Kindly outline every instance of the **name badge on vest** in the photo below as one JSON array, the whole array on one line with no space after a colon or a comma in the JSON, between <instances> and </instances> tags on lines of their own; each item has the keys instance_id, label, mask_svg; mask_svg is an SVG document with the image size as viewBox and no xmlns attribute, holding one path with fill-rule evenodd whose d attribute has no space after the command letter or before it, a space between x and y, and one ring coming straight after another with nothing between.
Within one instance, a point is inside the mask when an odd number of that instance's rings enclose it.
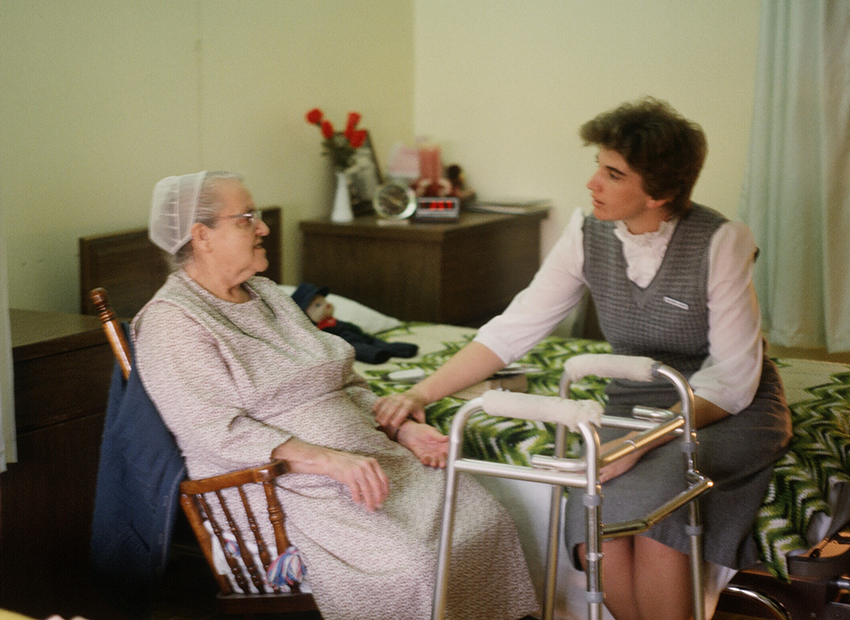
<instances>
[{"instance_id":1,"label":"name badge on vest","mask_svg":"<svg viewBox=\"0 0 850 620\"><path fill-rule=\"evenodd\" d=\"M664 295L663 300L664 302L678 308L685 310L689 310L689 305L686 303L672 298Z\"/></svg>"}]
</instances>

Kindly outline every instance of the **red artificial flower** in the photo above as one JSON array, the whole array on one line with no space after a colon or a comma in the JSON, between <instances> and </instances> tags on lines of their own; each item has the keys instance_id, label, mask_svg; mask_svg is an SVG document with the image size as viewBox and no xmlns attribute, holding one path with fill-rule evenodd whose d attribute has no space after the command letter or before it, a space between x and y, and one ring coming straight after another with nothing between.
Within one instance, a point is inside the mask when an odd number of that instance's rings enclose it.
<instances>
[{"instance_id":1,"label":"red artificial flower","mask_svg":"<svg viewBox=\"0 0 850 620\"><path fill-rule=\"evenodd\" d=\"M307 113L306 118L307 122L311 124L320 124L323 118L323 112L318 108L314 108Z\"/></svg>"},{"instance_id":2,"label":"red artificial flower","mask_svg":"<svg viewBox=\"0 0 850 620\"><path fill-rule=\"evenodd\" d=\"M351 145L355 150L361 147L365 141L366 136L367 134L366 130L355 130L350 133L347 137Z\"/></svg>"},{"instance_id":3,"label":"red artificial flower","mask_svg":"<svg viewBox=\"0 0 850 620\"><path fill-rule=\"evenodd\" d=\"M346 128L346 132L353 132L361 118L360 114L356 112L350 112L348 116Z\"/></svg>"},{"instance_id":4,"label":"red artificial flower","mask_svg":"<svg viewBox=\"0 0 850 620\"><path fill-rule=\"evenodd\" d=\"M342 170L349 168L354 162L355 151L364 144L367 134L367 130L360 130L356 128L361 119L361 115L356 112L349 112L345 129L342 133L336 133L332 123L324 117L323 112L318 108L314 108L305 115L308 123L319 126L323 137L324 154L329 157L335 169Z\"/></svg>"}]
</instances>

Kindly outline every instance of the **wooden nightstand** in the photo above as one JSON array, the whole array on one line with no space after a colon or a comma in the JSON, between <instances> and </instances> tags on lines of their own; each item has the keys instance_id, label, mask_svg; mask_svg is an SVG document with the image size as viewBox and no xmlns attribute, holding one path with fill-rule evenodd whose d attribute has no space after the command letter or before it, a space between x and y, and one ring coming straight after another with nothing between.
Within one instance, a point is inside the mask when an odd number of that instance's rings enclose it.
<instances>
[{"instance_id":1,"label":"wooden nightstand","mask_svg":"<svg viewBox=\"0 0 850 620\"><path fill-rule=\"evenodd\" d=\"M88 618L116 616L104 608L89 579L89 547L99 454L114 358L98 317L11 309L10 318L14 366L14 391L18 460L0 475L0 607L41 619L53 613L68 617L79 614Z\"/></svg>"},{"instance_id":2,"label":"wooden nightstand","mask_svg":"<svg viewBox=\"0 0 850 620\"><path fill-rule=\"evenodd\" d=\"M302 281L329 287L332 292L348 297L386 314L402 319L462 325L479 325L502 311L516 294L530 282L540 263L540 223L549 215L546 208L519 215L463 212L456 223L381 224L375 215L357 217L353 222L341 224L323 220L308 220L300 223L303 241L302 266Z\"/></svg>"}]
</instances>

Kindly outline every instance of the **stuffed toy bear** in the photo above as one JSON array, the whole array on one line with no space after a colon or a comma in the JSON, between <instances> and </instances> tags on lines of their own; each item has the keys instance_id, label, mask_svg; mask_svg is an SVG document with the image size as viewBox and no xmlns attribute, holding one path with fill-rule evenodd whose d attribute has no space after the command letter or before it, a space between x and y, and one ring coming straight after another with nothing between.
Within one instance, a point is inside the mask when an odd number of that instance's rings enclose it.
<instances>
[{"instance_id":1,"label":"stuffed toy bear","mask_svg":"<svg viewBox=\"0 0 850 620\"><path fill-rule=\"evenodd\" d=\"M328 287L319 288L309 283L302 283L292 294L293 299L319 329L341 337L354 347L356 360L374 364L381 364L393 357L410 358L417 354L418 346L410 343L396 342L388 342L368 334L355 324L334 318L334 306L327 301Z\"/></svg>"}]
</instances>

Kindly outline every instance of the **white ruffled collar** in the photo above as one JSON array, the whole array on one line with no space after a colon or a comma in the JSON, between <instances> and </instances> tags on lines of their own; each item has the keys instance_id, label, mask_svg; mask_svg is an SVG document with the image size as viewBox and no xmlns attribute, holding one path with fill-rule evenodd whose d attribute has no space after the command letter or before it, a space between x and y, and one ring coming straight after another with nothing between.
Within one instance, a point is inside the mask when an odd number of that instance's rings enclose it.
<instances>
[{"instance_id":1,"label":"white ruffled collar","mask_svg":"<svg viewBox=\"0 0 850 620\"><path fill-rule=\"evenodd\" d=\"M669 242L674 232L679 219L674 219L662 221L657 231L640 234L632 234L623 221L615 221L614 235L622 242L624 255L627 265L627 275L631 281L643 288L647 287L652 281L661 265Z\"/></svg>"},{"instance_id":2,"label":"white ruffled collar","mask_svg":"<svg viewBox=\"0 0 850 620\"><path fill-rule=\"evenodd\" d=\"M630 232L626 224L621 220L615 221L615 233L620 240L624 243L635 243L643 245L654 245L660 239L664 239L664 244L668 243L680 218L675 217L661 222L658 230L651 232L639 234L634 234Z\"/></svg>"}]
</instances>

